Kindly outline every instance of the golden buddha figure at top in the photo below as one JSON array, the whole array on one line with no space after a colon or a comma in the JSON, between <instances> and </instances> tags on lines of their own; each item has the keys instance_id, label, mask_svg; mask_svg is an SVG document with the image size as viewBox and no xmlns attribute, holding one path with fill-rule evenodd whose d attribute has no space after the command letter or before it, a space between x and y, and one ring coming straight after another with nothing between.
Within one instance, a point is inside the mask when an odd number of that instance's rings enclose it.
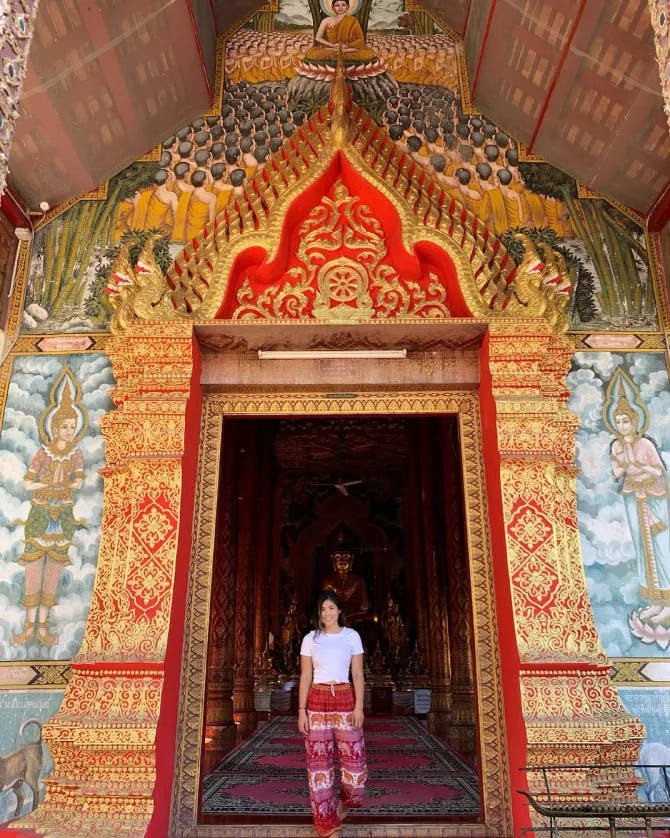
<instances>
[{"instance_id":1,"label":"golden buddha figure at top","mask_svg":"<svg viewBox=\"0 0 670 838\"><path fill-rule=\"evenodd\" d=\"M366 62L375 59L375 55L366 45L364 34L358 20L352 13L350 0L332 0L332 14L322 20L316 33L315 38L317 45L308 50L305 55L305 60L336 60L340 47L345 60Z\"/></svg>"},{"instance_id":2,"label":"golden buddha figure at top","mask_svg":"<svg viewBox=\"0 0 670 838\"><path fill-rule=\"evenodd\" d=\"M295 74L287 86L288 101L293 108L300 107L310 111L328 101L335 78L337 65L341 59L342 71L349 84L354 101L362 103L371 113L385 109L388 97L398 93L398 85L388 71L388 65L367 44L363 27L356 14L361 0L321 0L320 5L324 16L316 27L313 46L306 51L303 57L295 66Z\"/></svg>"}]
</instances>

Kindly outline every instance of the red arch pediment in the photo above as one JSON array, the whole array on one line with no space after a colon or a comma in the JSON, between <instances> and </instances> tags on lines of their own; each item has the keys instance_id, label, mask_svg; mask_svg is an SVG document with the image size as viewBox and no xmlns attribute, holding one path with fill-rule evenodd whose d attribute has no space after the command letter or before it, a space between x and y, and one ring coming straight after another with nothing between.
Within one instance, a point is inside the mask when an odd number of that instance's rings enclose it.
<instances>
[{"instance_id":1,"label":"red arch pediment","mask_svg":"<svg viewBox=\"0 0 670 838\"><path fill-rule=\"evenodd\" d=\"M135 319L254 320L316 320L338 322L373 320L443 320L447 318L543 317L559 332L567 327L565 312L570 284L564 266L555 254L542 255L527 236L521 235L525 255L518 266L492 231L439 186L429 172L403 152L369 114L342 95L334 96L331 104L320 109L285 142L280 151L180 253L164 277L157 265L145 270L152 257L145 245L142 270L135 270L131 284L111 300L116 310L109 327L117 333ZM336 244L339 226L348 224L348 239Z\"/></svg>"},{"instance_id":2,"label":"red arch pediment","mask_svg":"<svg viewBox=\"0 0 670 838\"><path fill-rule=\"evenodd\" d=\"M460 289L456 267L448 253L429 241L420 239L408 246L399 211L385 194L362 176L342 153L338 152L314 183L295 197L286 210L273 251L256 243L240 251L232 263L227 280L223 283L226 291L216 315L216 319L247 320L315 318L324 321L358 321L372 319L419 318L439 319L471 316Z\"/></svg>"}]
</instances>

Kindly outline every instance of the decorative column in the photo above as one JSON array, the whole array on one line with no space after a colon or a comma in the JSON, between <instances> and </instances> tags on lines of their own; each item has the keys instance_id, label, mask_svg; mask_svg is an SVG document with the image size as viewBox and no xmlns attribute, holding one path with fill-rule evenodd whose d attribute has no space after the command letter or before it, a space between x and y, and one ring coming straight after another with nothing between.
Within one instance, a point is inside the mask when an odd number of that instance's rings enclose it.
<instances>
[{"instance_id":1,"label":"decorative column","mask_svg":"<svg viewBox=\"0 0 670 838\"><path fill-rule=\"evenodd\" d=\"M35 813L20 823L48 835L104 834L144 835L153 811L152 795L156 777L156 735L161 704L180 527L191 528L181 509L186 404L190 393L193 358L191 326L147 324L130 328L122 337L110 338L107 347L117 384L113 396L117 409L100 420L106 443L103 516L97 572L82 650L72 662L71 677L57 715L44 727L44 737L56 765L45 781L49 795Z\"/></svg>"},{"instance_id":2,"label":"decorative column","mask_svg":"<svg viewBox=\"0 0 670 838\"><path fill-rule=\"evenodd\" d=\"M427 648L432 686L431 710L428 716L429 727L438 735L448 739L451 719L451 680L449 631L446 596L446 556L445 539L436 530L436 517L444 515L443 475L436 473L443 465L443 461L436 461L436 441L431 438L436 429L435 423L425 419L420 424L418 447L422 482L421 495L422 528L424 535L424 545L423 572L426 589L425 609L431 640Z\"/></svg>"},{"instance_id":3,"label":"decorative column","mask_svg":"<svg viewBox=\"0 0 670 838\"><path fill-rule=\"evenodd\" d=\"M257 448L249 427L245 426L239 437L240 442L239 519L237 559L235 622L235 664L233 698L234 716L242 736L247 735L256 728L256 713L254 705L254 589L256 530L258 523L255 515L256 503L255 492L257 471L261 467Z\"/></svg>"},{"instance_id":4,"label":"decorative column","mask_svg":"<svg viewBox=\"0 0 670 838\"><path fill-rule=\"evenodd\" d=\"M5 192L9 154L16 121L19 115L18 105L20 101L27 64L29 48L31 43L38 6L38 0L3 0L0 4L0 196Z\"/></svg>"},{"instance_id":5,"label":"decorative column","mask_svg":"<svg viewBox=\"0 0 670 838\"><path fill-rule=\"evenodd\" d=\"M470 588L471 586L466 541L464 529L465 513L462 494L462 464L458 454L459 442L455 424L442 422L440 428L444 481L444 495L446 588L450 671L450 700L451 714L447 737L449 742L462 754L476 761L475 704L472 670L472 660Z\"/></svg>"},{"instance_id":6,"label":"decorative column","mask_svg":"<svg viewBox=\"0 0 670 838\"><path fill-rule=\"evenodd\" d=\"M408 581L408 593L411 597L416 621L416 641L423 658L424 663L428 663L427 653L431 646L429 634L425 604L427 600L427 596L424 579L424 558L426 549L422 529L422 479L418 468L411 469L408 479L412 481L412 489L407 494L411 507L406 515L404 530L410 534L411 542L409 546L410 556L410 577ZM418 444L418 434L411 438L412 447Z\"/></svg>"},{"instance_id":7,"label":"decorative column","mask_svg":"<svg viewBox=\"0 0 670 838\"><path fill-rule=\"evenodd\" d=\"M255 491L256 501L256 533L254 587L254 686L258 675L256 662L262 659L268 646L270 623L270 586L271 568L270 564L272 545L271 541L273 510L273 480L272 469L266 466L257 469L257 482ZM260 463L272 463L271 437L266 425L257 431L257 446Z\"/></svg>"},{"instance_id":8,"label":"decorative column","mask_svg":"<svg viewBox=\"0 0 670 838\"><path fill-rule=\"evenodd\" d=\"M520 661L521 698L527 733L529 764L557 766L579 764L635 763L644 733L643 725L625 711L610 681L608 660L601 647L590 606L581 557L577 519L574 442L578 419L566 409L567 394L564 382L573 350L567 340L553 334L545 321L508 319L490 323L490 366L496 411L508 569L511 585L515 629ZM558 773L559 790L583 786L585 793L611 795L597 773L563 771ZM623 769L607 769L607 784L631 780L634 773ZM540 786L540 775L528 777L531 788ZM636 799L634 781L628 787L631 801Z\"/></svg>"},{"instance_id":9,"label":"decorative column","mask_svg":"<svg viewBox=\"0 0 670 838\"><path fill-rule=\"evenodd\" d=\"M226 475L226 479L219 481L216 548L212 580L208 649L205 710L205 722L204 771L211 770L236 743L236 728L234 723L232 696L235 669L234 665L235 643L234 639L236 590L235 583L237 571L236 532L236 519L233 511L237 506L237 462L234 423L223 423L223 443L220 473Z\"/></svg>"}]
</instances>

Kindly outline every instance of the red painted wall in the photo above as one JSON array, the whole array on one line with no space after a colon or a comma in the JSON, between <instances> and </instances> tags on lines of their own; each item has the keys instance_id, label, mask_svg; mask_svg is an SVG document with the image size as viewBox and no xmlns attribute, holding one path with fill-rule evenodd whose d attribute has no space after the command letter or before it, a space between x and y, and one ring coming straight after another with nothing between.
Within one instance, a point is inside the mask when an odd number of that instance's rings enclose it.
<instances>
[{"instance_id":1,"label":"red painted wall","mask_svg":"<svg viewBox=\"0 0 670 838\"><path fill-rule=\"evenodd\" d=\"M154 789L154 813L146 832L147 838L165 838L169 833L169 822L173 781L177 723L181 683L182 643L186 618L188 579L191 553L198 461L202 406L202 393L200 385L201 359L198 344L193 338L193 370L191 382L191 392L186 409L181 502L177 561L173 589L173 599L165 662L165 673L160 714L156 736L156 781Z\"/></svg>"},{"instance_id":2,"label":"red painted wall","mask_svg":"<svg viewBox=\"0 0 670 838\"><path fill-rule=\"evenodd\" d=\"M525 774L519 769L526 764L526 734L521 703L520 684L520 663L516 638L505 542L505 532L500 474L500 462L496 424L496 410L489 365L489 349L490 337L487 333L483 342L480 355L480 401L482 440L492 553L503 692L512 801L512 811L515 836L520 836L522 827L531 826L528 805L522 796L516 793L517 788L527 788Z\"/></svg>"}]
</instances>

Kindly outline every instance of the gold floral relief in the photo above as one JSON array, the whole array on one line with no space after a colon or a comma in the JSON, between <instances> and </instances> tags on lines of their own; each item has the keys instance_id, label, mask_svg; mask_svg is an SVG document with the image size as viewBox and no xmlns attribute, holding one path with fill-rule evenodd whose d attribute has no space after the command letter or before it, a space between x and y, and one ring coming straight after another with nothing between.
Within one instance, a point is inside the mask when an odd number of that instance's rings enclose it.
<instances>
[{"instance_id":1,"label":"gold floral relief","mask_svg":"<svg viewBox=\"0 0 670 838\"><path fill-rule=\"evenodd\" d=\"M500 420L498 424L498 440L500 450L513 456L515 452L553 454L571 441L565 439L565 435L576 428L577 418L566 412L567 416L565 421L561 421L560 413L564 408L554 401L545 399L540 404L535 400L520 398L513 403L500 401L497 412Z\"/></svg>"},{"instance_id":2,"label":"gold floral relief","mask_svg":"<svg viewBox=\"0 0 670 838\"><path fill-rule=\"evenodd\" d=\"M562 670L540 669L523 672L520 682L528 745L527 764L533 766L551 766L550 779L554 800L612 799L613 792L620 802L637 802L638 779L633 771L625 766L634 764L638 757L640 745L646 736L644 726L625 711L611 682L607 666L587 669ZM527 773L530 790L542 794L546 791L544 775L539 771ZM589 766L587 770L576 769L575 766Z\"/></svg>"},{"instance_id":3,"label":"gold floral relief","mask_svg":"<svg viewBox=\"0 0 670 838\"><path fill-rule=\"evenodd\" d=\"M389 262L388 246L384 229L368 205L351 193L339 178L333 188L333 197L324 196L298 228L299 244L295 255L298 265L288 270L288 276L257 296L247 278L237 294L238 305L232 319L280 319L312 316L318 320L339 321L357 321L375 318L411 317L444 318L449 316L445 290L436 275L431 274L425 290L420 283L404 280Z\"/></svg>"},{"instance_id":4,"label":"gold floral relief","mask_svg":"<svg viewBox=\"0 0 670 838\"><path fill-rule=\"evenodd\" d=\"M162 686L162 674L154 672L133 672L122 667L106 670L86 671L74 664L70 685L59 711L59 720L81 722L82 718L90 719L93 726L95 722L125 724L129 722L151 724L157 720L160 703L160 694ZM94 727L91 731L82 730L77 735L94 737L100 742L107 736L117 734L108 732L98 733ZM145 733L138 728L138 735L147 744ZM135 735L132 731L126 731L124 735L131 738Z\"/></svg>"}]
</instances>

